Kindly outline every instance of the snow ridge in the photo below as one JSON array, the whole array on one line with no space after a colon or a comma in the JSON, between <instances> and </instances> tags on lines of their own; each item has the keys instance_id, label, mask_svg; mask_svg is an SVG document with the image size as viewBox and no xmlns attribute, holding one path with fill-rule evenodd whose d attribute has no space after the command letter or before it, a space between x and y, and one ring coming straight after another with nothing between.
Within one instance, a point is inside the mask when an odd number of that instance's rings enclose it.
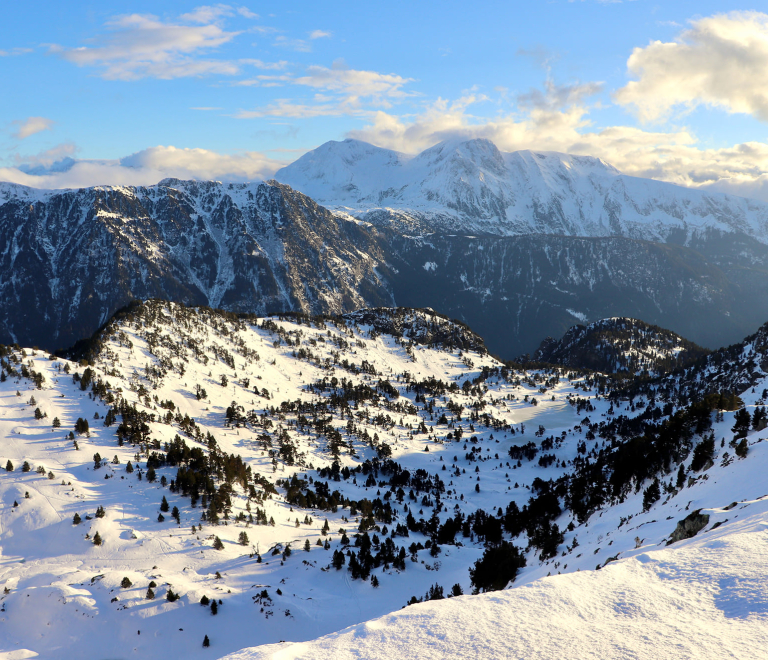
<instances>
[{"instance_id":1,"label":"snow ridge","mask_svg":"<svg viewBox=\"0 0 768 660\"><path fill-rule=\"evenodd\" d=\"M414 157L350 139L342 142L328 142L277 172L275 178L306 194L327 207L381 226L389 226L408 233L470 233L500 235L547 234L589 237L622 236L659 242L689 242L713 232L744 234L768 244L768 206L762 202L624 175L599 158L525 150L504 154L489 139L454 139L437 144Z\"/></svg>"}]
</instances>

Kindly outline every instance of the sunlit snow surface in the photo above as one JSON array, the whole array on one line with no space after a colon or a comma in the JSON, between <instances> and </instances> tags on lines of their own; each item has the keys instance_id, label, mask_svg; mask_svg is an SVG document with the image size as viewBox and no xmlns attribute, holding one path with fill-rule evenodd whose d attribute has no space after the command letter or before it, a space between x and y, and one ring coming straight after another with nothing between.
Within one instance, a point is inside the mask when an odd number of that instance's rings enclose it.
<instances>
[{"instance_id":1,"label":"sunlit snow surface","mask_svg":"<svg viewBox=\"0 0 768 660\"><path fill-rule=\"evenodd\" d=\"M29 379L9 377L0 387L0 591L0 657L4 660L27 658L218 658L259 644L235 657L486 657L553 658L760 657L768 640L768 598L764 577L768 572L768 470L768 432L751 432L748 457L740 461L718 439L732 437L733 412L715 425L716 463L691 485L642 512L642 489L617 506L597 512L566 535L559 556L542 564L533 550L526 554L528 564L510 590L399 608L434 584L470 591L468 569L484 550L481 543L456 535L461 545L444 545L438 558L421 551L416 562L406 559L406 570L375 568L379 588L328 566L343 527L352 538L359 521L342 507L335 513L291 508L284 500L284 489L261 505L277 525L245 525L233 518L246 510L246 494L236 486L229 521L191 533L202 512L186 498L124 471L129 459L136 465L135 447L117 447L115 429L101 423L109 407L80 389L64 371L67 362L27 349L21 361L46 378L40 390ZM266 329L196 313L176 315L177 306L160 306L153 321L124 322L104 345L93 370L141 410L164 416L158 403L169 400L215 437L222 451L241 455L252 469L272 481L295 474L317 477L316 469L332 462L323 436L298 432L288 416L270 416L298 444L300 466L276 465L255 439L264 429L224 428L224 412L233 400L258 413L285 400L318 400L304 386L333 375L371 384L385 377L398 389L401 401L415 402L402 374L463 384L498 363L486 354L407 345L388 335L371 336L370 327L276 323L299 342L291 347ZM586 431L567 397L589 398L596 409L588 414L595 422L608 416L609 403L564 371L552 387L488 378L484 412L517 428L516 437L465 420L462 443L445 439L452 429L430 418L420 403L416 414L398 415L390 431L356 417L356 422L392 445L394 459L410 470L422 467L445 481L443 521L458 507L465 513L527 503L533 478L557 478L569 469L524 461L520 468L508 466L508 446L532 440L540 423L549 435L567 434L555 453L559 461L573 459ZM711 516L707 527L692 540L664 546L677 522L698 508ZM375 498L379 487L366 488L359 477L330 484L352 499ZM151 422L151 436L165 443L182 432L177 423ZM156 521L162 496L181 509L181 523ZM351 468L375 454L355 437L355 457L344 451L340 461ZM79 451L67 436L79 416L90 421L91 437L78 436ZM337 362L370 362L381 375L353 374ZM485 460L468 463L464 444L473 434ZM331 551L315 546L325 518L329 519ZM271 548L291 541L294 554L282 564ZM198 604L202 595L223 601L217 616ZM751 410L768 382L742 395ZM406 499L416 517L430 517L432 508ZM478 397L453 392L448 398L469 407ZM92 457L98 451L105 460L119 459L95 471ZM157 583L155 601L144 598L150 579ZM84 536L98 531L105 541L99 548ZM164 599L169 586L182 597L173 604ZM431 433L409 435L422 419ZM271 392L269 401L253 393L254 384ZM322 360L293 357L300 347ZM272 600L265 606L255 599L266 588ZM249 533L249 547L236 543L241 530ZM556 521L563 530L572 519L567 512ZM212 549L214 535L223 539L224 550ZM194 393L198 383L208 395L199 402ZM107 510L104 519L92 517L100 504ZM419 533L397 542L427 541ZM514 378L534 378L535 372L515 372ZM157 469L170 480L177 468ZM71 524L75 511L84 519L78 527ZM201 647L204 634L212 640L209 650ZM140 385L148 390L150 401L138 395ZM614 414L634 415L624 404ZM234 358L234 367L225 364L224 351ZM198 355L190 348L192 339L203 350ZM54 416L61 420L61 428L51 429ZM36 406L48 417L34 419ZM1 470L9 458L15 471ZM590 453L600 439L586 442ZM84 368L69 362L72 374ZM33 470L20 472L26 459ZM454 477L452 465L466 471ZM537 407L523 400L538 397ZM133 587L119 586L125 576ZM308 538L310 553L300 550ZM513 541L525 548L524 536ZM265 560L257 565L254 550Z\"/></svg>"},{"instance_id":2,"label":"sunlit snow surface","mask_svg":"<svg viewBox=\"0 0 768 660\"><path fill-rule=\"evenodd\" d=\"M674 548L650 550L597 571L586 571L544 578L527 585L505 591L420 604L309 642L271 645L247 650L227 656L227 660L368 659L518 658L523 659L582 658L673 658L710 659L764 657L768 636L768 585L764 579L768 565L768 502L762 502L741 521Z\"/></svg>"}]
</instances>

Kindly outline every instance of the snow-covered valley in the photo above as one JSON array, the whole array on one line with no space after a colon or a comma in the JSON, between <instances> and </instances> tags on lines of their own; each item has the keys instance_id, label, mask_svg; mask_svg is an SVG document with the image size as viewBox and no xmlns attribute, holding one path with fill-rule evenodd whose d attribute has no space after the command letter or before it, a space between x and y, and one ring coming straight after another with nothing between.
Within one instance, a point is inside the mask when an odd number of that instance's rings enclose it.
<instances>
[{"instance_id":1,"label":"snow-covered valley","mask_svg":"<svg viewBox=\"0 0 768 660\"><path fill-rule=\"evenodd\" d=\"M35 349L5 348L2 355L0 513L0 658L225 657L506 657L757 657L768 636L768 592L764 583L768 514L768 446L762 409L768 396L761 339L707 358L706 369L741 370L740 403L732 397L710 398L697 409L697 366L632 390L595 371L541 366L535 369L497 362L471 330L428 311L378 310L339 317L246 317L152 301L120 312L101 334L62 358ZM502 566L482 560L494 548L513 548ZM505 574L516 579L506 591L469 596L505 581Z\"/></svg>"}]
</instances>

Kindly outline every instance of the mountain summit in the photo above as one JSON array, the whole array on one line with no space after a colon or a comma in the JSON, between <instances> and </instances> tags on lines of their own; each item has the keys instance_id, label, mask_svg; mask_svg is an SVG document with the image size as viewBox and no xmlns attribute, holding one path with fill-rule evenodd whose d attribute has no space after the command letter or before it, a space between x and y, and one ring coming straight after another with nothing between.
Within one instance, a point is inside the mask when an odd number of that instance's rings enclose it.
<instances>
[{"instance_id":1,"label":"mountain summit","mask_svg":"<svg viewBox=\"0 0 768 660\"><path fill-rule=\"evenodd\" d=\"M554 234L578 237L625 237L661 242L684 243L713 231L744 234L768 244L768 204L718 193L705 192L657 181L627 176L599 158L527 150L503 153L489 139L451 139L412 156L351 139L325 143L276 173L275 178L306 194L328 208L379 225L416 233L466 233L499 235Z\"/></svg>"}]
</instances>

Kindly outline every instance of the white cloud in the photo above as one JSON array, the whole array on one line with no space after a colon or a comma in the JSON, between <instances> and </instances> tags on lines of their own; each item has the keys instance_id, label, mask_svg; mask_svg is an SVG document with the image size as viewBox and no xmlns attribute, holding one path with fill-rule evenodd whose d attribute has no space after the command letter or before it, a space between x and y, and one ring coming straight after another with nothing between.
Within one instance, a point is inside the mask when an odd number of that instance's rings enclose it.
<instances>
[{"instance_id":1,"label":"white cloud","mask_svg":"<svg viewBox=\"0 0 768 660\"><path fill-rule=\"evenodd\" d=\"M403 89L412 79L393 74L383 74L379 72L349 69L342 61L336 61L331 68L316 65L307 67L303 76L258 76L254 79L235 83L239 85L264 86L282 84L296 85L313 89L317 92L310 102L304 100L280 99L270 105L252 110L242 110L235 115L238 118L250 119L268 116L287 117L312 117L368 114L370 107L385 108L391 107L393 101L400 101L414 94Z\"/></svg>"},{"instance_id":2,"label":"white cloud","mask_svg":"<svg viewBox=\"0 0 768 660\"><path fill-rule=\"evenodd\" d=\"M221 4L210 6L201 6L196 8L191 12L181 15L180 19L184 21L193 22L203 24L219 22L221 18L232 16L234 12L232 6Z\"/></svg>"},{"instance_id":3,"label":"white cloud","mask_svg":"<svg viewBox=\"0 0 768 660\"><path fill-rule=\"evenodd\" d=\"M42 168L24 167L26 172L18 167L0 167L0 180L40 188L54 189L61 188L77 188L98 185L152 185L167 177L186 179L236 181L258 181L271 177L277 169L285 165L285 161L270 158L258 152L245 152L234 154L224 154L203 149L178 148L171 146L157 146L140 151L119 160L77 160L65 163L65 167L57 167L58 163L46 163L44 158L39 157ZM40 170L40 174L28 173Z\"/></svg>"},{"instance_id":4,"label":"white cloud","mask_svg":"<svg viewBox=\"0 0 768 660\"><path fill-rule=\"evenodd\" d=\"M313 31L309 35L309 39L313 40L321 38L329 38L333 35L330 32L318 29Z\"/></svg>"},{"instance_id":5,"label":"white cloud","mask_svg":"<svg viewBox=\"0 0 768 660\"><path fill-rule=\"evenodd\" d=\"M281 35L276 37L273 46L290 49L299 52L311 52L311 45L308 41L301 39L292 39L283 35Z\"/></svg>"},{"instance_id":6,"label":"white cloud","mask_svg":"<svg viewBox=\"0 0 768 660\"><path fill-rule=\"evenodd\" d=\"M255 20L259 19L259 15L249 10L247 7L242 6L237 8L237 13L242 16L246 18Z\"/></svg>"},{"instance_id":7,"label":"white cloud","mask_svg":"<svg viewBox=\"0 0 768 660\"><path fill-rule=\"evenodd\" d=\"M763 121L768 121L768 14L753 11L737 11L696 20L672 42L655 41L643 48L635 48L628 61L628 70L636 78L614 94L615 101L623 105L634 106L641 121L654 121L665 117L675 108L691 109L699 105L717 107L732 113L743 113L753 115Z\"/></svg>"},{"instance_id":8,"label":"white cloud","mask_svg":"<svg viewBox=\"0 0 768 660\"><path fill-rule=\"evenodd\" d=\"M16 139L24 139L40 132L47 130L51 130L54 124L53 120L43 117L29 117L25 120L21 121L14 121L13 124L17 126L17 128L13 135Z\"/></svg>"},{"instance_id":9,"label":"white cloud","mask_svg":"<svg viewBox=\"0 0 768 660\"><path fill-rule=\"evenodd\" d=\"M705 149L698 146L697 139L690 131L654 132L631 126L612 126L596 129L591 125L587 108L575 105L562 109L551 109L549 101L521 116L501 116L491 119L472 115L469 110L484 97L469 96L453 102L440 100L421 114L408 120L381 111L373 114L371 124L362 129L348 132L347 136L408 153L416 153L441 141L456 137L489 139L505 152L526 149L544 151L548 150L599 157L630 175L657 179L692 187L710 187L717 190L768 199L768 143L750 142L719 149Z\"/></svg>"},{"instance_id":10,"label":"white cloud","mask_svg":"<svg viewBox=\"0 0 768 660\"><path fill-rule=\"evenodd\" d=\"M153 16L133 14L115 18L106 25L111 32L94 40L99 45L69 49L54 46L51 50L79 66L89 66L101 68L103 78L115 80L135 80L146 77L165 79L213 74L234 75L240 71L239 63L222 60L196 59L199 52L215 49L229 42L240 33L224 31L215 21L202 25L184 25L176 23L165 23ZM211 8L199 8L188 20L210 18L217 12Z\"/></svg>"}]
</instances>

